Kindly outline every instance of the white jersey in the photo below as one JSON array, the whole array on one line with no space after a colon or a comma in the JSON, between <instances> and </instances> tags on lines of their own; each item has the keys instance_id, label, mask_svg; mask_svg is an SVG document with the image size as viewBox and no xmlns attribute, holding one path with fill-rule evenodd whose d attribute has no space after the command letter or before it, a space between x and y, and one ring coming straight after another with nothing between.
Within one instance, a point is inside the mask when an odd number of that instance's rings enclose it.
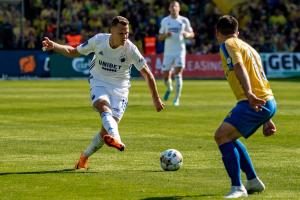
<instances>
[{"instance_id":1,"label":"white jersey","mask_svg":"<svg viewBox=\"0 0 300 200\"><path fill-rule=\"evenodd\" d=\"M87 55L94 52L94 56L90 64L90 71L91 87L96 86L111 86L123 88L130 88L130 72L132 66L136 67L139 71L143 68L146 63L146 61L137 48L131 41L127 40L124 45L125 46L120 46L116 49L112 49L109 44L109 39L111 34L101 33L91 38L87 41L81 45L77 46L77 49L80 54Z\"/></svg>"},{"instance_id":2,"label":"white jersey","mask_svg":"<svg viewBox=\"0 0 300 200\"><path fill-rule=\"evenodd\" d=\"M183 32L193 32L189 19L185 17L179 15L176 19L172 18L170 15L164 18L163 18L161 22L161 26L159 32L160 34L164 34L171 31L172 35L171 36L165 39L164 50L164 54L168 55L181 54L185 54L186 52L185 39L183 36Z\"/></svg>"}]
</instances>

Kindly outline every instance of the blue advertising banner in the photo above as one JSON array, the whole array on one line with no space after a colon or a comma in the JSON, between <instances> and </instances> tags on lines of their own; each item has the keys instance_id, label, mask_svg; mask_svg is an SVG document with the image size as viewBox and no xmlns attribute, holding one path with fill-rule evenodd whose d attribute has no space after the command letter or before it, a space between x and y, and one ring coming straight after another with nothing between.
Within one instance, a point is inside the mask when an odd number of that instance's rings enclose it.
<instances>
[{"instance_id":1,"label":"blue advertising banner","mask_svg":"<svg viewBox=\"0 0 300 200\"><path fill-rule=\"evenodd\" d=\"M0 75L4 76L13 77L32 76L45 77L49 76L48 63L49 61L48 54L44 52L40 51L29 51L26 50L22 51L0 51Z\"/></svg>"},{"instance_id":2,"label":"blue advertising banner","mask_svg":"<svg viewBox=\"0 0 300 200\"><path fill-rule=\"evenodd\" d=\"M65 57L57 54L51 54L37 50L33 51L28 50L18 51L8 51L0 50L0 76L9 77L74 77L88 77L89 71L89 64L92 56L72 58ZM300 77L300 53L278 52L280 53L260 53L265 70L268 78L277 78ZM139 77L140 73L133 67L131 73L131 77ZM199 75L194 74L196 79ZM153 62L150 66L154 67Z\"/></svg>"}]
</instances>

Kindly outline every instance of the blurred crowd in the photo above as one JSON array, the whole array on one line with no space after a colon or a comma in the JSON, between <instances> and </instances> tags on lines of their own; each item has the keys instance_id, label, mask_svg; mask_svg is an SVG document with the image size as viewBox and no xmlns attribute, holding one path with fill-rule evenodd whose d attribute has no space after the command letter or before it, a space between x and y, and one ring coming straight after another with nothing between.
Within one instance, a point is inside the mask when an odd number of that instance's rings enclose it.
<instances>
[{"instance_id":1,"label":"blurred crowd","mask_svg":"<svg viewBox=\"0 0 300 200\"><path fill-rule=\"evenodd\" d=\"M169 14L168 7L170 1L154 0L61 0L25 0L25 12L22 18L22 13L21 4L15 3L0 2L0 49L40 49L42 37L46 36L60 43L68 43L75 46L96 34L100 32L108 32L109 23L114 15L121 15L127 17L131 24L131 30L130 37L143 53L145 47L144 40L145 37L157 37L161 19ZM252 0L238 5L234 7L230 14L234 16L239 20L240 28L240 37L248 42L261 52L300 52L300 5L298 0ZM214 26L219 16L223 15L212 0L182 0L181 3L181 15L185 16L189 18L196 34L195 39L187 41L187 48L189 53L201 54L214 53L218 52L218 45L214 35ZM156 53L163 53L163 43L156 41Z\"/></svg>"}]
</instances>

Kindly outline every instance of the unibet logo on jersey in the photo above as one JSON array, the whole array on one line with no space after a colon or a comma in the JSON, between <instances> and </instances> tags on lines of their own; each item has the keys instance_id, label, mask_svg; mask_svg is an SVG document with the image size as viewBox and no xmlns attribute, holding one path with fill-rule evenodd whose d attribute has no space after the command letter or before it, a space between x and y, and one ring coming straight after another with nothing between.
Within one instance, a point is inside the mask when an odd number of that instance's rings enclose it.
<instances>
[{"instance_id":1,"label":"unibet logo on jersey","mask_svg":"<svg viewBox=\"0 0 300 200\"><path fill-rule=\"evenodd\" d=\"M104 70L109 71L116 72L122 67L119 65L117 65L110 63L100 60L99 59L99 64L102 68Z\"/></svg>"}]
</instances>

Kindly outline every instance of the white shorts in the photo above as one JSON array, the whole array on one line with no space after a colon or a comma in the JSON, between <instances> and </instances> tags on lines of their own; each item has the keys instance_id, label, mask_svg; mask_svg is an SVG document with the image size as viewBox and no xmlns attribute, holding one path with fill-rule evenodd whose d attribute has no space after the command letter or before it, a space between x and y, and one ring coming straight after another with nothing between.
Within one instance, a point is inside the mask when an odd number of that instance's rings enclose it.
<instances>
[{"instance_id":1,"label":"white shorts","mask_svg":"<svg viewBox=\"0 0 300 200\"><path fill-rule=\"evenodd\" d=\"M163 62L162 71L170 71L175 67L179 67L184 68L185 66L185 54L180 54L176 55L164 55Z\"/></svg>"},{"instance_id":2,"label":"white shorts","mask_svg":"<svg viewBox=\"0 0 300 200\"><path fill-rule=\"evenodd\" d=\"M90 89L90 93L92 104L99 99L104 100L108 102L112 110L112 115L120 120L121 120L122 117L127 107L129 90L128 88L117 88L101 86L94 86Z\"/></svg>"}]
</instances>

